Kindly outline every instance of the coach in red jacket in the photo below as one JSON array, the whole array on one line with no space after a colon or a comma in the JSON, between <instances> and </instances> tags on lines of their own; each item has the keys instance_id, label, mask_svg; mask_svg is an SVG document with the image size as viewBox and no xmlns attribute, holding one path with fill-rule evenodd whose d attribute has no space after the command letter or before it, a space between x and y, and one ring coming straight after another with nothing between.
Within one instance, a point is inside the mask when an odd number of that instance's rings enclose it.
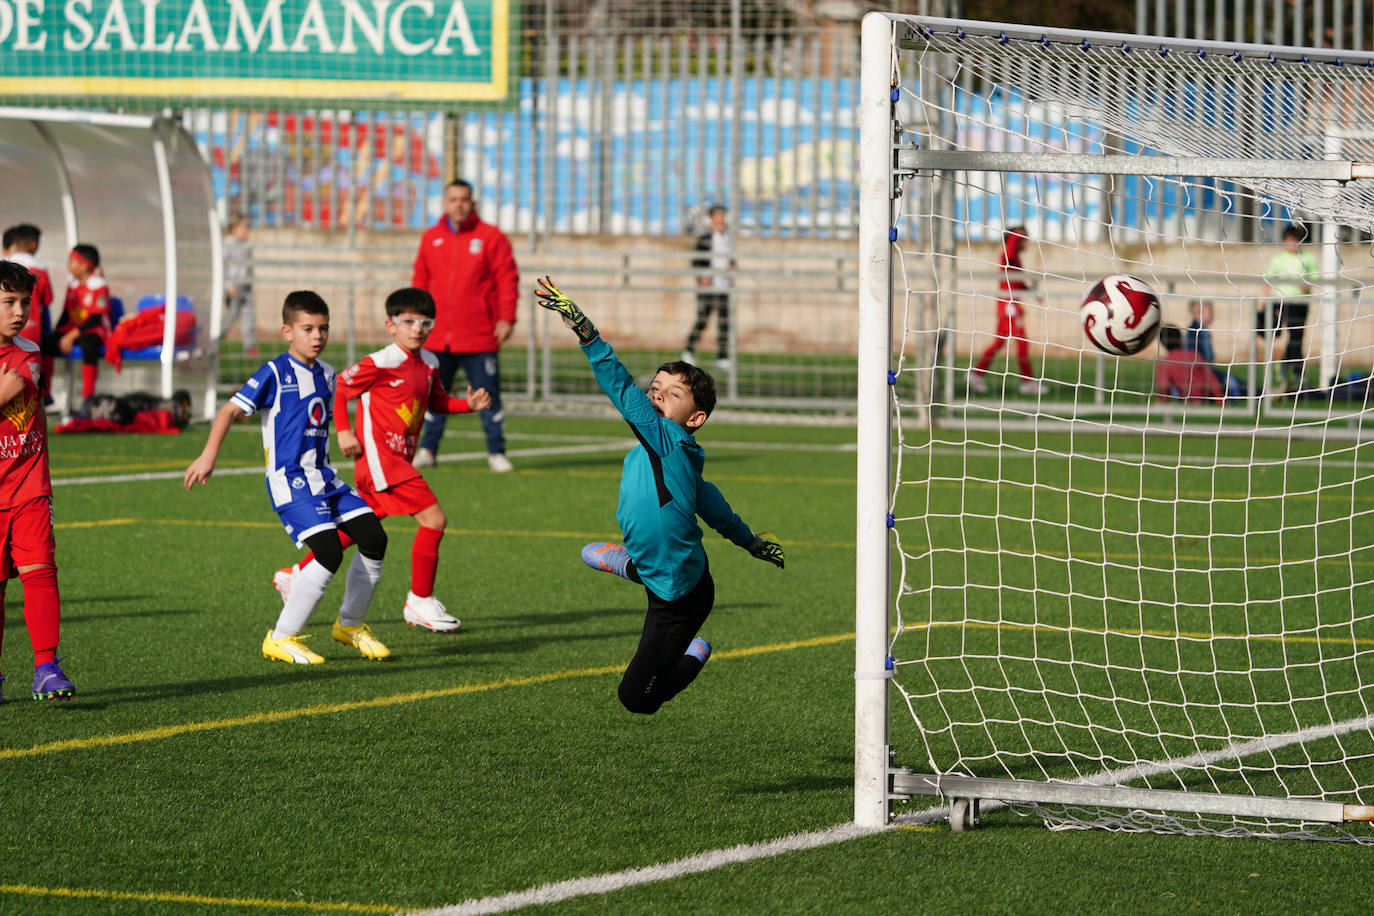
<instances>
[{"instance_id":1,"label":"coach in red jacket","mask_svg":"<svg viewBox=\"0 0 1374 916\"><path fill-rule=\"evenodd\" d=\"M518 297L518 271L509 241L499 229L477 218L471 183L457 178L446 187L443 204L444 216L422 236L413 269L412 286L427 290L435 298L437 313L434 328L424 347L438 357L441 383L452 393L453 380L460 365L473 389L485 388L491 398L491 406L480 414L487 442L489 468L496 472L514 469L505 454L502 407L499 386L498 351L514 330ZM428 416L413 464L417 467L433 466L445 425L446 415Z\"/></svg>"}]
</instances>

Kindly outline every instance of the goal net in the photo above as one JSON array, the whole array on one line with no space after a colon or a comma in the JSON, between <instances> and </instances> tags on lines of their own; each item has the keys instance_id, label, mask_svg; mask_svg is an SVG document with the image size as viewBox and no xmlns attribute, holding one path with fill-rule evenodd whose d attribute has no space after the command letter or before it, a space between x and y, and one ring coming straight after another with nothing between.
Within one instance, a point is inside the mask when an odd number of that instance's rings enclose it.
<instances>
[{"instance_id":1,"label":"goal net","mask_svg":"<svg viewBox=\"0 0 1374 916\"><path fill-rule=\"evenodd\" d=\"M1374 666L1374 426L1367 411L1374 346L1373 180L1374 58L1364 55L872 14L865 18L861 96L861 257L856 729L856 821L881 824L929 794L946 798L955 827L971 826L978 807L1007 804L1054 827L1374 840ZM1085 339L1079 306L1096 281L1112 273L1138 277L1158 294L1165 332L1135 357L1106 356ZM1023 233L1009 268L1008 230ZM1300 227L1299 244L1284 245L1289 224Z\"/></svg>"}]
</instances>

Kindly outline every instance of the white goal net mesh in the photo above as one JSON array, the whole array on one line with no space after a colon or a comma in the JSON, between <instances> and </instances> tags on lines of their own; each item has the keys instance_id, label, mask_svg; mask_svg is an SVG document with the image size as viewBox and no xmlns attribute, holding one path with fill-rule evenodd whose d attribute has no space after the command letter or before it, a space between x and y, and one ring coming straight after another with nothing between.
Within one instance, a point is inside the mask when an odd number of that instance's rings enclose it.
<instances>
[{"instance_id":1,"label":"white goal net mesh","mask_svg":"<svg viewBox=\"0 0 1374 916\"><path fill-rule=\"evenodd\" d=\"M894 20L895 160L918 170L902 179L893 246L895 476L889 522L894 534L893 743L900 764L941 774L1374 805L1374 426L1367 411L1374 343L1370 233L1374 231L1374 182L1282 177L1317 159L1374 160L1374 62L1354 54L1341 61L1255 47L1164 45L1148 39L1020 32L941 20ZM1021 804L1054 826L1374 840L1374 829L1266 815L1218 815ZM1084 338L1078 307L1093 284L1107 274L1135 275L1159 293L1166 333L1134 358L1101 355ZM1151 159L1162 175L1066 174L1028 168L921 168L910 152L1117 155ZM1267 177L1198 177L1168 172L1168 157L1275 160ZM1025 227L1015 277L1005 269L1010 228ZM1291 252L1282 237L1291 223L1304 233Z\"/></svg>"}]
</instances>

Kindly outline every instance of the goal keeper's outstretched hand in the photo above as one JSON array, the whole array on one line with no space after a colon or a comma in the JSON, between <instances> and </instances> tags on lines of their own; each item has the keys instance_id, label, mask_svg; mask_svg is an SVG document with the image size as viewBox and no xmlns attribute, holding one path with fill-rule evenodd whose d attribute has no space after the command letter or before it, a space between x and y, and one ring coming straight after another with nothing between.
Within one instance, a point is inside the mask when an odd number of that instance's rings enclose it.
<instances>
[{"instance_id":1,"label":"goal keeper's outstretched hand","mask_svg":"<svg viewBox=\"0 0 1374 916\"><path fill-rule=\"evenodd\" d=\"M784 568L785 555L783 547L774 534L764 531L756 534L753 540L746 549L755 558L771 563L781 569Z\"/></svg>"},{"instance_id":2,"label":"goal keeper's outstretched hand","mask_svg":"<svg viewBox=\"0 0 1374 916\"><path fill-rule=\"evenodd\" d=\"M587 317L571 298L561 292L549 277L537 278L536 297L540 306L558 313L567 327L573 329L583 344L589 343L599 335L595 326Z\"/></svg>"}]
</instances>

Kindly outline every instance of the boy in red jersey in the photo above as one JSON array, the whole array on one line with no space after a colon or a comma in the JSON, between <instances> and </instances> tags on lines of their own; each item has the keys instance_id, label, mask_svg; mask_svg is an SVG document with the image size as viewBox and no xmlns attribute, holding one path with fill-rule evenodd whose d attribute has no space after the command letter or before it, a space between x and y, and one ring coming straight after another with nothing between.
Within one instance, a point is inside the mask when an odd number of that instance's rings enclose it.
<instances>
[{"instance_id":1,"label":"boy in red jersey","mask_svg":"<svg viewBox=\"0 0 1374 916\"><path fill-rule=\"evenodd\" d=\"M54 298L50 277L46 267L36 259L41 239L41 230L33 224L18 224L8 231L12 246L5 258L25 266L35 277L35 284L32 296L29 317L21 336L40 346L44 337L50 330L50 316L48 310ZM50 367L44 364L43 371L44 382L50 378Z\"/></svg>"},{"instance_id":2,"label":"boy in red jersey","mask_svg":"<svg viewBox=\"0 0 1374 916\"><path fill-rule=\"evenodd\" d=\"M0 636L3 628L3 597L7 580L18 576L23 584L25 620L35 654L34 699L69 698L76 692L55 658L59 634L60 604L55 563L55 543L52 520L52 490L48 463L46 417L41 398L41 373L38 347L20 335L28 319L35 278L22 264L0 260Z\"/></svg>"},{"instance_id":3,"label":"boy in red jersey","mask_svg":"<svg viewBox=\"0 0 1374 916\"><path fill-rule=\"evenodd\" d=\"M411 514L420 526L412 546L412 578L402 615L407 623L437 632L452 632L461 625L433 595L439 545L447 520L436 496L412 464L426 413L464 413L482 410L491 403L487 391L468 387L465 398L449 397L440 382L438 358L422 348L434 326L436 307L432 295L420 288L405 288L394 291L386 300L386 327L395 343L369 355L339 376L334 414L340 450L355 460L355 489L380 517ZM273 582L285 601L296 573L313 560L313 554L274 574ZM355 433L348 424L347 401L359 400ZM351 543L341 531L340 539L344 547Z\"/></svg>"},{"instance_id":4,"label":"boy in red jersey","mask_svg":"<svg viewBox=\"0 0 1374 916\"><path fill-rule=\"evenodd\" d=\"M998 324L994 339L984 352L968 379L969 388L978 393L985 393L989 389L983 375L995 356L1009 339L1014 342L1016 356L1021 377L1020 390L1022 394L1042 394L1045 390L1043 384L1034 377L1029 355L1029 346L1025 326L1025 307L1022 300L1030 290L1021 259L1028 237L1023 226L1014 226L1005 231L999 265L1001 276L999 283Z\"/></svg>"},{"instance_id":5,"label":"boy in red jersey","mask_svg":"<svg viewBox=\"0 0 1374 916\"><path fill-rule=\"evenodd\" d=\"M82 400L94 393L99 361L104 343L110 334L109 315L109 290L100 268L100 253L92 244L78 244L70 252L68 269L73 278L67 290L63 312L53 333L45 337L41 351L48 356L69 355L78 342L82 348Z\"/></svg>"}]
</instances>

